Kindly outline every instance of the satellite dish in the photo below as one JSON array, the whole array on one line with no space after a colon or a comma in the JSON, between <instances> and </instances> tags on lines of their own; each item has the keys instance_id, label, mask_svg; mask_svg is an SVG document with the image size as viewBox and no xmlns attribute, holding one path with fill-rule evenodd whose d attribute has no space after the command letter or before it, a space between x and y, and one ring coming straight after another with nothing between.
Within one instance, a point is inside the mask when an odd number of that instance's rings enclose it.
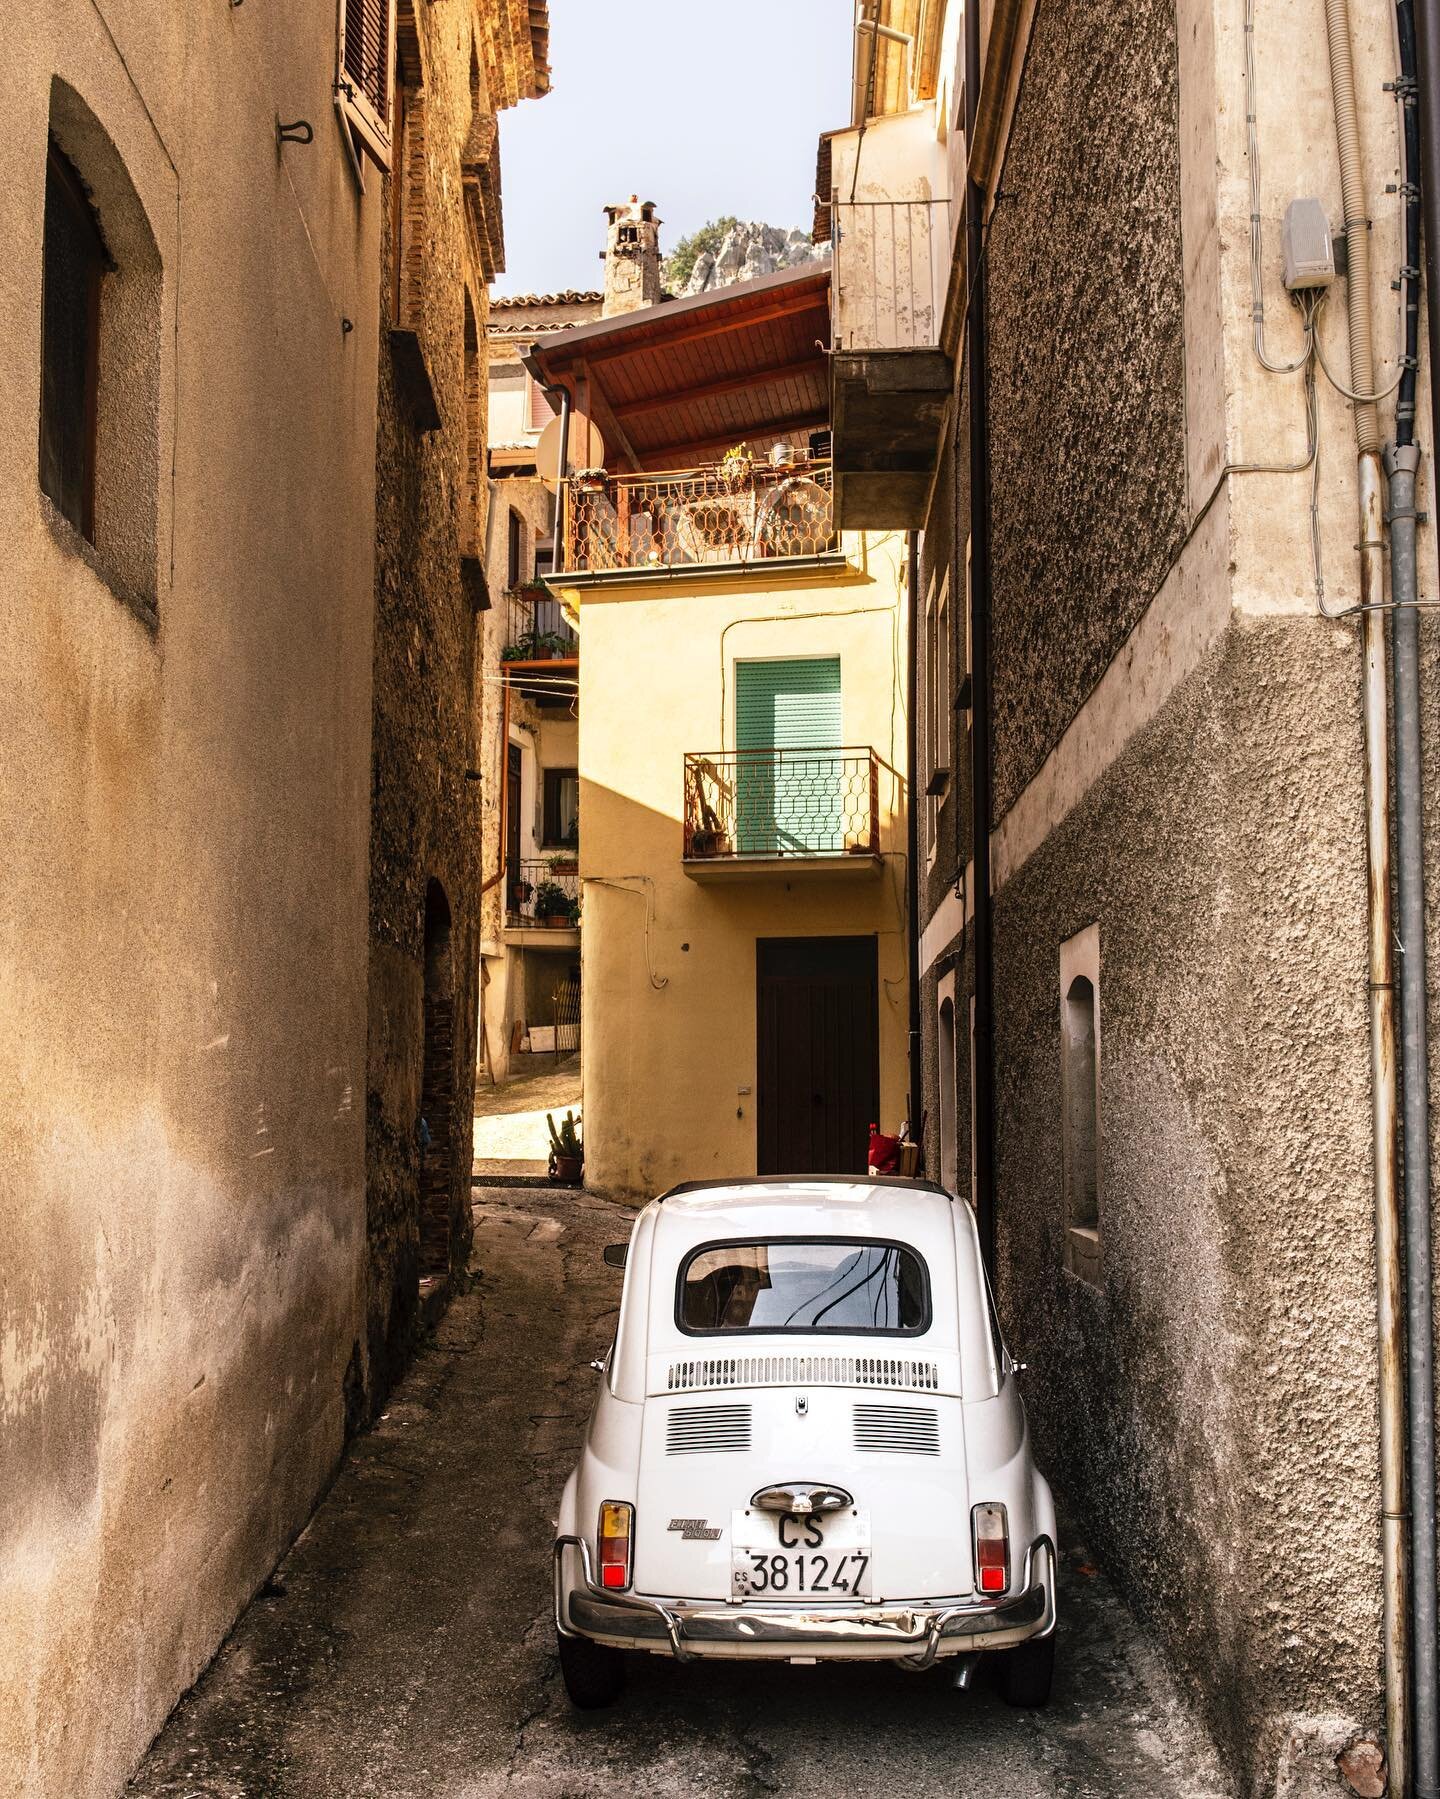
<instances>
[{"instance_id":1,"label":"satellite dish","mask_svg":"<svg viewBox=\"0 0 1440 1799\"><path fill-rule=\"evenodd\" d=\"M568 463L571 470L604 466L605 446L600 431L587 416L573 411L569 417ZM557 416L550 420L542 430L536 448L536 471L552 491L558 491L560 477L561 419Z\"/></svg>"}]
</instances>

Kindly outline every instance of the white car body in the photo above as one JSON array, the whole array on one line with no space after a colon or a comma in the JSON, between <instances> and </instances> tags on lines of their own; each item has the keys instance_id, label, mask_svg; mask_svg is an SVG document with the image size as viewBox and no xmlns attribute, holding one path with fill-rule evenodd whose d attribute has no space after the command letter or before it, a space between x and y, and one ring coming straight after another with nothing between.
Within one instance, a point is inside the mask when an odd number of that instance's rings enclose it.
<instances>
[{"instance_id":1,"label":"white car body","mask_svg":"<svg viewBox=\"0 0 1440 1799\"><path fill-rule=\"evenodd\" d=\"M822 1178L689 1184L644 1207L632 1228L616 1339L605 1364L579 1464L563 1491L555 1549L555 1610L563 1657L592 1653L582 1642L691 1657L891 1659L918 1669L942 1658L997 1651L1050 1635L1055 1626L1056 1532L1052 1492L1034 1464L1015 1371L994 1321L971 1207L927 1182ZM974 1507L1003 1507L1009 1542L1003 1589L981 1591L972 1523ZM600 1507L634 1507L624 1587L601 1585ZM810 1282L808 1325L786 1324L786 1306ZM735 1329L713 1323L748 1314L754 1321Z\"/></svg>"}]
</instances>

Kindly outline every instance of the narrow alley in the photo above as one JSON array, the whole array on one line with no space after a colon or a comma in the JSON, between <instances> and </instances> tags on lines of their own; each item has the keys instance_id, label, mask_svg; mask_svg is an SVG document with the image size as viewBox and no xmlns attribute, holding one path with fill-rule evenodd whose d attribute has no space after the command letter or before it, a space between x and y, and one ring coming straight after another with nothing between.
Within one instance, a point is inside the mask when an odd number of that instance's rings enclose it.
<instances>
[{"instance_id":1,"label":"narrow alley","mask_svg":"<svg viewBox=\"0 0 1440 1799\"><path fill-rule=\"evenodd\" d=\"M629 1232L630 1210L570 1191L479 1189L471 1279L373 1430L357 1440L319 1512L240 1621L197 1689L182 1702L130 1787L137 1799L485 1799L489 1795L700 1794L719 1799L774 1792L799 1796L880 1793L1046 1799L1217 1799L1228 1793L1150 1646L1072 1536L1067 1540L1056 1696L1046 1712L1013 1712L987 1688L957 1693L942 1670L914 1677L892 1667L684 1667L647 1657L614 1710L577 1715L560 1689L549 1610L548 1553L555 1503L577 1448L595 1377L588 1366L612 1335L621 1275L600 1260L603 1244Z\"/></svg>"}]
</instances>

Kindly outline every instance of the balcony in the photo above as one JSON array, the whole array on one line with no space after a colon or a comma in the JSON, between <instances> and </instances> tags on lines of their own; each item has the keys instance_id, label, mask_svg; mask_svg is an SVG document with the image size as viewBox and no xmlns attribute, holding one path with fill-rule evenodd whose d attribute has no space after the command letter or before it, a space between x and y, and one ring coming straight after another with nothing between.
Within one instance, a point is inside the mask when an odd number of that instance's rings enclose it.
<instances>
[{"instance_id":1,"label":"balcony","mask_svg":"<svg viewBox=\"0 0 1440 1799\"><path fill-rule=\"evenodd\" d=\"M879 810L879 760L873 750L858 748L786 749L686 754L684 769L684 872L699 882L762 876L819 874L870 875L880 866Z\"/></svg>"},{"instance_id":2,"label":"balcony","mask_svg":"<svg viewBox=\"0 0 1440 1799\"><path fill-rule=\"evenodd\" d=\"M952 267L950 202L936 199L840 201L832 205L832 236L834 244L832 398L837 516L846 528L907 529L923 526L926 501L939 455L945 414L952 390L952 363L941 342Z\"/></svg>"},{"instance_id":3,"label":"balcony","mask_svg":"<svg viewBox=\"0 0 1440 1799\"><path fill-rule=\"evenodd\" d=\"M569 951L579 946L580 883L577 860L572 856L558 856L541 859L523 859L511 865L506 875L506 939L510 944Z\"/></svg>"},{"instance_id":4,"label":"balcony","mask_svg":"<svg viewBox=\"0 0 1440 1799\"><path fill-rule=\"evenodd\" d=\"M534 583L509 590L504 597L505 638L501 653L508 679L520 694L542 706L569 706L575 697L579 647L578 636L559 603L541 583Z\"/></svg>"},{"instance_id":5,"label":"balcony","mask_svg":"<svg viewBox=\"0 0 1440 1799\"><path fill-rule=\"evenodd\" d=\"M804 456L783 445L783 459L759 461L741 453L709 466L658 475L588 471L571 478L567 486L565 548L567 573L693 569L820 557L838 548L832 503L832 471L829 459Z\"/></svg>"}]
</instances>

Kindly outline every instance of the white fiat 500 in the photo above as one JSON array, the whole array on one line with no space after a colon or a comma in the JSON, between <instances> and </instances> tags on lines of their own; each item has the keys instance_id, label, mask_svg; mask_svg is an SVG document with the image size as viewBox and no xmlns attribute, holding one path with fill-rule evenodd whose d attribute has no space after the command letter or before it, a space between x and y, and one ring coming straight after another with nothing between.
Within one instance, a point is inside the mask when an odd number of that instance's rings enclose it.
<instances>
[{"instance_id":1,"label":"white fiat 500","mask_svg":"<svg viewBox=\"0 0 1440 1799\"><path fill-rule=\"evenodd\" d=\"M1034 1464L1015 1371L995 1324L970 1207L931 1183L874 1179L776 1179L682 1185L640 1211L629 1244L605 1251L626 1269L619 1320L577 1466L563 1492L554 1551L555 1616L562 1672L572 1702L588 1709L618 1696L629 1650L691 1658L888 1659L917 1670L949 1657L963 1687L983 1654L993 1656L1003 1696L1016 1705L1043 1705L1050 1692L1056 1612L1056 1537L1052 1492Z\"/></svg>"}]
</instances>

